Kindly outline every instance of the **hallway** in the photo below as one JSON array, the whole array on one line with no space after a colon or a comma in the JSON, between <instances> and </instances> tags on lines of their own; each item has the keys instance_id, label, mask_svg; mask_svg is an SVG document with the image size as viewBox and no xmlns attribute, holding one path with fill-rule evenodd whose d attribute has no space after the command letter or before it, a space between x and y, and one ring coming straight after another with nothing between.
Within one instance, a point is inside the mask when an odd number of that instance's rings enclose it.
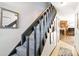
<instances>
[{"instance_id":1,"label":"hallway","mask_svg":"<svg viewBox=\"0 0 79 59\"><path fill-rule=\"evenodd\" d=\"M65 36L61 34L61 36L59 37L61 37L58 43L57 44L56 48L54 50L51 54L51 56L77 56L77 53L74 47L74 44L75 36L71 36L67 35Z\"/></svg>"}]
</instances>

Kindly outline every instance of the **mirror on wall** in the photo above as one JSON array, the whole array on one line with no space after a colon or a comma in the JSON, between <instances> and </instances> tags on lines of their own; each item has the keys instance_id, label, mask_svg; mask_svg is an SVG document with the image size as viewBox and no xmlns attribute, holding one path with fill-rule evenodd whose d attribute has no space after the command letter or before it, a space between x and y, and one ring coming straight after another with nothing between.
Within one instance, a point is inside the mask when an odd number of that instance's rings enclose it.
<instances>
[{"instance_id":1,"label":"mirror on wall","mask_svg":"<svg viewBox=\"0 0 79 59\"><path fill-rule=\"evenodd\" d=\"M0 14L1 18L0 16L1 20L0 21L1 21L0 28L18 28L18 18L19 14L16 12L3 8L1 8L1 14L0 12L1 16Z\"/></svg>"}]
</instances>

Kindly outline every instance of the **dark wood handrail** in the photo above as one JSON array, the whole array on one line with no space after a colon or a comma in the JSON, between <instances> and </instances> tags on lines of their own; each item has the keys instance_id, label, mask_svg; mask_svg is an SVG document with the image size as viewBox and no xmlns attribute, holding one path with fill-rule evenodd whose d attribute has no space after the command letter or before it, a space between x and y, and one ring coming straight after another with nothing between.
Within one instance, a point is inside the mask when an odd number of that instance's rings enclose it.
<instances>
[{"instance_id":1,"label":"dark wood handrail","mask_svg":"<svg viewBox=\"0 0 79 59\"><path fill-rule=\"evenodd\" d=\"M28 36L32 33L33 29L33 27L37 25L38 23L39 25L39 21L41 21L43 17L44 13L45 15L47 11L48 13L49 8L56 9L54 8L55 7L51 5L46 9L44 10L34 22L30 25L28 29L24 31L23 35L27 35ZM55 10L55 14L53 15L56 15L56 10Z\"/></svg>"}]
</instances>

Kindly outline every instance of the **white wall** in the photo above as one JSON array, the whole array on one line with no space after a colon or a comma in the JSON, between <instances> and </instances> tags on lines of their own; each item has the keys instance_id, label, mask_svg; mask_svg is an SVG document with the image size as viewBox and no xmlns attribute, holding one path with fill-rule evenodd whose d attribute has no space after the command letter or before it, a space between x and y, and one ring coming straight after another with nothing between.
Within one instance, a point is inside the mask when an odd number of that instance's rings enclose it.
<instances>
[{"instance_id":1,"label":"white wall","mask_svg":"<svg viewBox=\"0 0 79 59\"><path fill-rule=\"evenodd\" d=\"M3 2L5 3L0 3L0 7L3 7L8 9L11 10L15 11L19 13L19 28L17 29L0 29L0 56L3 55L3 56L7 56L17 44L21 39L21 35L31 24L39 15L46 7L47 9L47 5L48 7L49 3L43 3L45 2L41 3L42 2L37 3L33 2L35 3L30 2L29 4L29 2L27 3L22 2L24 3L19 2L21 3L11 3L7 2L9 3Z\"/></svg>"},{"instance_id":2,"label":"white wall","mask_svg":"<svg viewBox=\"0 0 79 59\"><path fill-rule=\"evenodd\" d=\"M76 33L75 42L75 47L79 55L79 29L76 28L75 35Z\"/></svg>"},{"instance_id":3,"label":"white wall","mask_svg":"<svg viewBox=\"0 0 79 59\"><path fill-rule=\"evenodd\" d=\"M77 27L77 12L79 15L79 4L78 6L75 13L75 18L76 22L75 27L75 47L79 55L79 29Z\"/></svg>"}]
</instances>

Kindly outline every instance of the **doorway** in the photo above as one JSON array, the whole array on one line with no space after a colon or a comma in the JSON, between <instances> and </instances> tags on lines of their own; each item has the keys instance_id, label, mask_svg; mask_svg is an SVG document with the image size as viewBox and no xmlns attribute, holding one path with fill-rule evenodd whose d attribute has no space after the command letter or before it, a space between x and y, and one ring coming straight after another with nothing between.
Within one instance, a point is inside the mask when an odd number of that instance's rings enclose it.
<instances>
[{"instance_id":1,"label":"doorway","mask_svg":"<svg viewBox=\"0 0 79 59\"><path fill-rule=\"evenodd\" d=\"M69 25L67 20L61 20L60 23L60 40L70 45L74 46L75 33L75 28L69 27L70 23Z\"/></svg>"}]
</instances>

